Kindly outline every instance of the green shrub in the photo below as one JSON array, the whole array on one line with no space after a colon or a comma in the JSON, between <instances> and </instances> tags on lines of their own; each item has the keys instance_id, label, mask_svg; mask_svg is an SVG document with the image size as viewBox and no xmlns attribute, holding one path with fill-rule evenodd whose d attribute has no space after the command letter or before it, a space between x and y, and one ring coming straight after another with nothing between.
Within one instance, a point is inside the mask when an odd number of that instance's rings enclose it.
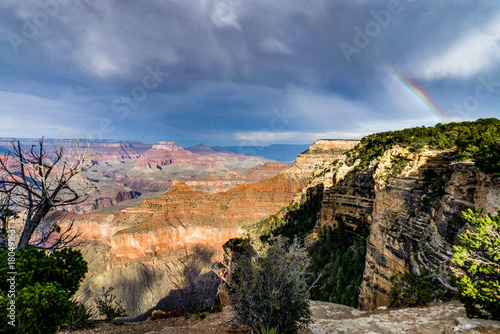
<instances>
[{"instance_id":1,"label":"green shrub","mask_svg":"<svg viewBox=\"0 0 500 334\"><path fill-rule=\"evenodd\" d=\"M65 291L56 283L42 283L36 282L34 286L25 287L18 292L18 297L16 298L17 318L19 322L19 329L21 333L34 334L44 334L57 333L60 326L66 322L67 316L71 309L71 304Z\"/></svg>"},{"instance_id":2,"label":"green shrub","mask_svg":"<svg viewBox=\"0 0 500 334\"><path fill-rule=\"evenodd\" d=\"M470 209L463 212L463 216L469 224L464 233L459 235L460 242L460 246L454 246L454 261L464 276L457 280L460 295L460 299L464 304L466 311L468 317L491 318L489 319L500 320L500 216L483 215Z\"/></svg>"},{"instance_id":3,"label":"green shrub","mask_svg":"<svg viewBox=\"0 0 500 334\"><path fill-rule=\"evenodd\" d=\"M100 314L105 316L107 321L110 321L117 318L126 317L127 315L126 311L121 304L121 301L117 301L115 295L111 292L115 289L111 287L107 289L102 288L102 296L97 297L96 301L98 309Z\"/></svg>"},{"instance_id":4,"label":"green shrub","mask_svg":"<svg viewBox=\"0 0 500 334\"><path fill-rule=\"evenodd\" d=\"M37 282L42 283L57 282L60 287L71 297L76 292L88 269L87 264L84 260L80 251L67 248L60 250L54 250L48 256L45 251L36 249L32 247L27 247L16 251L16 268L18 273L16 276L16 282L19 288L28 286L32 286ZM9 277L9 272L7 260L9 251L3 249L0 253L0 287L2 291L8 291L8 283L6 279Z\"/></svg>"},{"instance_id":5,"label":"green shrub","mask_svg":"<svg viewBox=\"0 0 500 334\"><path fill-rule=\"evenodd\" d=\"M367 167L371 161L383 155L385 151L396 145L407 148L411 151L417 152L425 146L435 149L453 149L456 159L472 159L481 170L490 174L500 172L500 121L493 118L488 119L479 119L473 122L467 122L439 124L433 127L418 127L395 131L381 132L364 137L356 147L345 154L349 157L345 164L349 166L359 159L360 163L357 169L361 170Z\"/></svg>"},{"instance_id":6,"label":"green shrub","mask_svg":"<svg viewBox=\"0 0 500 334\"><path fill-rule=\"evenodd\" d=\"M392 285L389 295L390 307L413 306L425 305L433 301L438 295L442 295L444 293L439 288L438 283L434 283L430 274L427 270L421 269L421 276L415 276L407 271L397 273L390 278Z\"/></svg>"},{"instance_id":7,"label":"green shrub","mask_svg":"<svg viewBox=\"0 0 500 334\"><path fill-rule=\"evenodd\" d=\"M208 312L213 313L222 312L224 307L224 306L221 302L219 298L217 297L213 305L209 308Z\"/></svg>"},{"instance_id":8,"label":"green shrub","mask_svg":"<svg viewBox=\"0 0 500 334\"><path fill-rule=\"evenodd\" d=\"M0 250L0 286L2 293L0 297L0 333L52 333L57 332L58 328L65 323L72 308L69 298L76 292L87 270L87 265L80 252L69 248L61 250L55 250L48 254L42 250L38 250L32 247L27 247L15 252L16 271L15 280L17 293L10 293L10 279L13 275L9 273L11 269L8 264L9 250ZM11 318L7 317L7 308L11 302L15 303L16 315L13 323ZM11 326L10 322L16 326Z\"/></svg>"},{"instance_id":9,"label":"green shrub","mask_svg":"<svg viewBox=\"0 0 500 334\"><path fill-rule=\"evenodd\" d=\"M309 262L306 250L300 246L297 240L288 246L285 237L272 237L265 243L258 240L244 241L239 253L234 253L232 262L233 272L228 290L232 299L231 303L235 310L237 318L240 323L251 328L258 328L265 327L274 328L283 333L295 333L309 323L311 314L308 302L309 292L307 284L307 269Z\"/></svg>"},{"instance_id":10,"label":"green shrub","mask_svg":"<svg viewBox=\"0 0 500 334\"><path fill-rule=\"evenodd\" d=\"M313 231L317 218L317 216L321 208L321 203L323 196L323 184L309 190L307 194L302 194L302 198L300 203L294 202L287 207L282 209L282 218L279 218L278 215L273 215L250 226L248 228L253 235L262 235L264 240L272 235L281 235L290 239L297 237L302 240Z\"/></svg>"},{"instance_id":11,"label":"green shrub","mask_svg":"<svg viewBox=\"0 0 500 334\"><path fill-rule=\"evenodd\" d=\"M278 333L277 329L273 328L265 327L261 327L260 329L256 329L256 334L276 334Z\"/></svg>"},{"instance_id":12,"label":"green shrub","mask_svg":"<svg viewBox=\"0 0 500 334\"><path fill-rule=\"evenodd\" d=\"M84 304L76 301L72 301L72 306L71 310L68 315L67 320L62 326L70 330L74 330L82 328L92 328L97 317L97 312L91 308Z\"/></svg>"}]
</instances>

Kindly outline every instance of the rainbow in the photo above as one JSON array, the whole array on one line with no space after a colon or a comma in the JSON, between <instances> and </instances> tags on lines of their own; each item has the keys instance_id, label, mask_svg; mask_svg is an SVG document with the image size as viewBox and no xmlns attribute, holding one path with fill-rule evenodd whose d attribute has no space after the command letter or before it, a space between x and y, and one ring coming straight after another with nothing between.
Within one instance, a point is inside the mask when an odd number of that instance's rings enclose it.
<instances>
[{"instance_id":1,"label":"rainbow","mask_svg":"<svg viewBox=\"0 0 500 334\"><path fill-rule=\"evenodd\" d=\"M392 78L397 82L403 86L419 99L440 121L442 123L448 123L447 117L424 91L416 85L396 72L392 69L386 66L383 66L382 69Z\"/></svg>"}]
</instances>

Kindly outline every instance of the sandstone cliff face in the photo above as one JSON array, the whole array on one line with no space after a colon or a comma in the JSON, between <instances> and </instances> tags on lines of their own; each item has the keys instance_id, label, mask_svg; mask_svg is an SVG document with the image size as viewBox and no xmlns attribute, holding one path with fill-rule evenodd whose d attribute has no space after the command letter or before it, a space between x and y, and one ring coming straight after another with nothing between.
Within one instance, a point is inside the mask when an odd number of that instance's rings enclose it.
<instances>
[{"instance_id":1,"label":"sandstone cliff face","mask_svg":"<svg viewBox=\"0 0 500 334\"><path fill-rule=\"evenodd\" d=\"M180 146L172 142L160 141L155 144L150 149L143 153L136 165L136 169L147 168L154 170L164 170L167 172L171 170L170 165L181 165L183 171L190 170L194 170L195 166L206 167L205 169L198 169L203 171L207 174L218 171L224 175L230 170L237 171L244 171L261 163L266 160L258 157L248 156L241 154L219 152L215 151L204 145L198 145L189 150L185 150Z\"/></svg>"},{"instance_id":2,"label":"sandstone cliff face","mask_svg":"<svg viewBox=\"0 0 500 334\"><path fill-rule=\"evenodd\" d=\"M170 266L187 252L191 252L195 248L203 248L212 253L212 260L219 260L223 244L231 238L241 236L241 227L254 223L276 212L282 207L288 205L295 195L307 183L298 181L283 173L271 179L251 184L245 184L217 194L209 194L193 190L180 181L162 196L148 200L137 206L125 209L122 213L107 215L98 214L78 215L67 213L55 213L50 217L64 228L72 222L83 234L80 240L84 257L89 263L89 273L76 296L83 300L88 300L101 291L101 287L114 286L114 292L123 302L130 317L136 317L153 308L165 298L173 288L168 272Z\"/></svg>"},{"instance_id":3,"label":"sandstone cliff face","mask_svg":"<svg viewBox=\"0 0 500 334\"><path fill-rule=\"evenodd\" d=\"M94 141L91 146L91 150L98 156L100 163L109 164L128 161L128 160L136 162L142 154L152 147L151 145L142 143L137 141L113 140L108 140L104 141Z\"/></svg>"},{"instance_id":4,"label":"sandstone cliff face","mask_svg":"<svg viewBox=\"0 0 500 334\"><path fill-rule=\"evenodd\" d=\"M468 208L484 209L488 213L494 213L500 209L500 188L497 180L481 172L470 162L455 162L448 151L428 151L417 154L395 146L363 171L348 175L343 181L339 182L346 175L345 170L340 173L341 168L354 169L345 167L334 169L340 172L333 177L334 186L325 191L320 217L317 224L318 228L327 225L335 226L339 221L343 221L354 230L360 224L370 224L370 235L368 243L364 275L360 295L360 306L365 309L388 304L388 291L391 287L390 276L399 271L407 270L417 275L421 266L432 270L437 269L445 275L452 252L451 246L457 241L456 237L463 225L460 212Z\"/></svg>"},{"instance_id":5,"label":"sandstone cliff face","mask_svg":"<svg viewBox=\"0 0 500 334\"><path fill-rule=\"evenodd\" d=\"M373 178L373 167L354 175L339 183L336 186L325 189L323 196L323 202L319 218L315 228L318 233L324 226L328 226L336 227L339 221L354 229L361 224L369 225L371 222L371 218L375 196L375 182Z\"/></svg>"},{"instance_id":6,"label":"sandstone cliff face","mask_svg":"<svg viewBox=\"0 0 500 334\"><path fill-rule=\"evenodd\" d=\"M65 211L83 214L109 206L113 206L125 201L138 198L139 197L138 193L127 187L120 187L116 185L113 185L113 188L104 189L90 198L86 201L80 204L72 206L68 206L64 208L64 212Z\"/></svg>"},{"instance_id":7,"label":"sandstone cliff face","mask_svg":"<svg viewBox=\"0 0 500 334\"><path fill-rule=\"evenodd\" d=\"M223 177L214 173L209 175L205 178L200 180L184 181L191 189L208 193L215 193L223 191L226 191L239 185L263 181L274 177L289 167L285 164L268 162L248 169L245 173L229 172ZM175 184L178 181L174 181Z\"/></svg>"},{"instance_id":8,"label":"sandstone cliff face","mask_svg":"<svg viewBox=\"0 0 500 334\"><path fill-rule=\"evenodd\" d=\"M317 141L311 145L309 149L299 155L290 169L299 179L307 180L308 184L307 188L312 188L321 184L324 189L331 187L333 184L333 170L337 171L338 159L344 159L343 154L357 145L360 141L352 140L327 140L323 139Z\"/></svg>"}]
</instances>

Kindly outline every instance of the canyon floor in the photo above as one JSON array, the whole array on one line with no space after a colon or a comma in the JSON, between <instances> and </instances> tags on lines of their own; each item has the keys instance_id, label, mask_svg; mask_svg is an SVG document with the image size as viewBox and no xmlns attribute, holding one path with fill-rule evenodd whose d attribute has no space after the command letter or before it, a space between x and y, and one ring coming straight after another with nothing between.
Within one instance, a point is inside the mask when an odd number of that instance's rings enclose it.
<instances>
[{"instance_id":1,"label":"canyon floor","mask_svg":"<svg viewBox=\"0 0 500 334\"><path fill-rule=\"evenodd\" d=\"M425 307L393 309L380 308L372 311L361 311L347 306L315 301L311 301L311 307L313 315L313 322L308 329L302 331L301 334L403 334L407 333L416 334L489 334L500 333L500 322L465 318L465 312L463 307L459 302L455 301L444 303L433 303ZM180 318L116 325L105 323L98 323L95 328L70 332L61 330L60 334L89 334L94 333L117 334L135 333L154 334L209 334L244 333L238 330L232 330L229 326L221 325L230 321L233 317L232 310L227 306L222 313L209 314L204 320L193 317L189 319Z\"/></svg>"}]
</instances>

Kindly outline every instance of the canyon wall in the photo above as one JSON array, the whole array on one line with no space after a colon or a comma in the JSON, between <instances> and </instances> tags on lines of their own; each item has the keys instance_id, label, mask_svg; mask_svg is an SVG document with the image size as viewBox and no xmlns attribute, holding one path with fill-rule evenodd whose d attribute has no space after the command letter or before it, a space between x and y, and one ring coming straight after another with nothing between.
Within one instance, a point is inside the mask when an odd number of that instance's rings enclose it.
<instances>
[{"instance_id":1,"label":"canyon wall","mask_svg":"<svg viewBox=\"0 0 500 334\"><path fill-rule=\"evenodd\" d=\"M460 213L467 208L484 209L486 213L496 213L500 208L500 193L499 180L478 170L472 162L455 161L450 151L425 150L418 154L396 146L386 152L377 161L372 161L369 167L361 171L354 172L355 164L349 167L341 161L328 170L333 175L332 186L325 190L321 211L316 227L316 232L325 225L335 226L341 221L354 230L362 224L368 225L370 229L363 280L360 290L360 306L366 309L388 304L388 295L391 287L390 276L400 271L408 270L414 274L418 274L421 267L438 271L446 277L452 253L452 245L457 242L457 237L464 224Z\"/></svg>"},{"instance_id":2,"label":"canyon wall","mask_svg":"<svg viewBox=\"0 0 500 334\"><path fill-rule=\"evenodd\" d=\"M168 191L160 196L113 214L93 214L79 215L71 213L55 213L50 218L65 227L73 221L76 228L83 232L80 248L89 264L89 273L77 294L80 300L93 302L93 298L104 287L112 286L116 295L123 303L132 318L144 316L151 309L173 307L165 300L172 292L173 286L169 271L179 259L199 249L205 249L211 256L212 262L222 258L222 245L230 239L241 236L244 231L241 227L253 224L277 212L298 197L302 197L299 191L306 186L314 170L325 161L332 161L343 152L354 145L355 141L330 141L322 140L313 144L290 169L283 170L287 165L276 163L261 164L242 172L234 171L226 173L224 177L214 172L202 181L215 183L231 180L250 182L216 193L210 193L192 190L185 182L176 181ZM220 166L232 159L240 159L245 164L253 160L233 153L215 152L200 145L187 152L170 141L156 144L139 158L134 168L138 168L138 164L157 172L172 166L175 159L186 159L193 155L202 161L207 162L218 157L224 159L207 167ZM141 165L141 161L146 161L145 155L151 163L149 167ZM200 181L187 181L203 189L203 183L192 183ZM258 180L265 177L272 177L263 181ZM186 167L199 168L191 164ZM189 172L180 169L179 173ZM184 162L177 165L184 166Z\"/></svg>"},{"instance_id":3,"label":"canyon wall","mask_svg":"<svg viewBox=\"0 0 500 334\"><path fill-rule=\"evenodd\" d=\"M298 155L294 164L291 169L298 174L303 174L308 178L316 172L320 172L330 165L343 155L344 152L355 147L360 142L357 140L345 140L325 139L321 139L312 144L306 151Z\"/></svg>"},{"instance_id":4,"label":"canyon wall","mask_svg":"<svg viewBox=\"0 0 500 334\"><path fill-rule=\"evenodd\" d=\"M267 163L258 165L250 168L244 173L236 172L229 172L223 177L217 174L213 173L202 179L190 181L174 181L174 184L178 182L183 182L188 185L191 189L208 193L214 193L226 191L239 185L263 181L274 177L283 171L288 169L288 165L279 163L267 162Z\"/></svg>"},{"instance_id":5,"label":"canyon wall","mask_svg":"<svg viewBox=\"0 0 500 334\"><path fill-rule=\"evenodd\" d=\"M193 190L182 182L178 182L165 193L157 198L146 200L141 204L111 215L95 214L80 215L60 212L52 214L50 219L59 223L63 228L73 222L74 228L82 232L80 248L89 264L89 272L76 296L81 300L93 302L93 297L101 292L102 287L113 286L115 294L123 303L131 317L139 317L151 309L160 307L165 308L170 307L163 300L174 289L168 269L181 258L197 249L205 249L211 256L212 262L222 258L222 245L231 238L241 236L241 227L263 219L289 204L299 190L306 185L306 181L298 181L289 174L281 173L273 178L255 183L241 185L221 193L211 194Z\"/></svg>"}]
</instances>

